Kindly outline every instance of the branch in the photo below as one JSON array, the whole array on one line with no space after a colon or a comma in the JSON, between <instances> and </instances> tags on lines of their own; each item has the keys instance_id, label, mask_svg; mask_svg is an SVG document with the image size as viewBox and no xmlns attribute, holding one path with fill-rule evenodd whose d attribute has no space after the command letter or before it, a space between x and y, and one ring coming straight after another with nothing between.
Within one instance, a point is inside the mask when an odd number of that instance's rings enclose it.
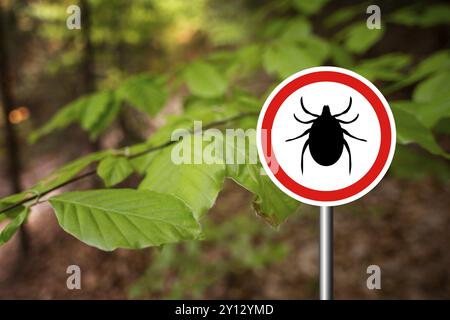
<instances>
[{"instance_id":1,"label":"branch","mask_svg":"<svg viewBox=\"0 0 450 320\"><path fill-rule=\"evenodd\" d=\"M81 175L75 177L39 194L36 194L11 205L11 206L5 208L0 210L0 214L3 214L8 211L18 207L26 203L37 199L65 186L73 183L88 177L96 174L96 168L95 170L91 170ZM256 116L259 114L255 112L248 112L244 113L241 113L231 117L216 121L210 123L203 127L203 129L207 129L224 125L243 118L251 116ZM169 146L178 142L174 140L168 140L166 142L143 151L132 155L126 156L124 155L126 158L131 159L139 157L165 148ZM38 203L33 204L29 206L31 207ZM191 133L196 133L196 131L191 131Z\"/></svg>"}]
</instances>

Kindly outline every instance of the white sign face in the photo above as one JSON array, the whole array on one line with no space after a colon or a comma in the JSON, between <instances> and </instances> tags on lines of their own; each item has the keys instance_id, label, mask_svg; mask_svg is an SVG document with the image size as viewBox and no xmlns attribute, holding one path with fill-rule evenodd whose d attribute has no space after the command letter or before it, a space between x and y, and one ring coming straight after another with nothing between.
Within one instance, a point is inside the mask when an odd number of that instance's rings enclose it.
<instances>
[{"instance_id":1,"label":"white sign face","mask_svg":"<svg viewBox=\"0 0 450 320\"><path fill-rule=\"evenodd\" d=\"M375 86L366 79L351 71L334 67L317 67L302 71L291 76L274 89L266 101L260 115L258 123L258 149L261 161L268 175L279 188L289 195L298 200L309 204L323 206L334 206L344 204L358 199L375 187L385 174L393 158L396 136L394 119L387 101Z\"/></svg>"}]
</instances>

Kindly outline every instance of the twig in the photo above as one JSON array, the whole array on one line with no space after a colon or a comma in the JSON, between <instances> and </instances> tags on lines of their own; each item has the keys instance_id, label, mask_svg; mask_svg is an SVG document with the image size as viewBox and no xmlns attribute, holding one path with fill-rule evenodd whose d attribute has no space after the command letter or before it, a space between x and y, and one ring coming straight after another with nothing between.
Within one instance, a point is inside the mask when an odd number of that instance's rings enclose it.
<instances>
[{"instance_id":1,"label":"twig","mask_svg":"<svg viewBox=\"0 0 450 320\"><path fill-rule=\"evenodd\" d=\"M48 190L24 199L7 207L0 210L0 214L3 214L8 211L18 207L30 201L34 200L39 197L45 196L49 193L68 185L93 175L96 174L96 168L95 170L91 170L81 175L75 177L53 187ZM206 129L219 126L250 116L256 116L259 114L255 112L247 112L245 113L241 113L237 115L217 121L212 122L203 127L203 129ZM163 149L173 144L179 142L174 140L170 140L166 142L143 151L132 155L126 156L129 159L137 158L146 154ZM30 207L43 202L44 201L30 205ZM196 133L195 131L191 131L191 133Z\"/></svg>"}]
</instances>

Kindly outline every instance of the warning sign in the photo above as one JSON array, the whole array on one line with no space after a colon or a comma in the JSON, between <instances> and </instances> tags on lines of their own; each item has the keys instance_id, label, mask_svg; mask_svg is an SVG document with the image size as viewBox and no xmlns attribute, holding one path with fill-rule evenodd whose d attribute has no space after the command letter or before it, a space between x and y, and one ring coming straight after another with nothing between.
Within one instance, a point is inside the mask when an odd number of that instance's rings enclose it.
<instances>
[{"instance_id":1,"label":"warning sign","mask_svg":"<svg viewBox=\"0 0 450 320\"><path fill-rule=\"evenodd\" d=\"M385 174L393 158L396 136L394 119L388 103L381 93L370 81L355 73L345 69L333 67L318 67L308 69L292 75L275 88L266 101L260 114L258 125L258 149L261 161L268 175L279 188L292 197L302 202L320 206L334 206L344 204L360 198L376 186Z\"/></svg>"}]
</instances>

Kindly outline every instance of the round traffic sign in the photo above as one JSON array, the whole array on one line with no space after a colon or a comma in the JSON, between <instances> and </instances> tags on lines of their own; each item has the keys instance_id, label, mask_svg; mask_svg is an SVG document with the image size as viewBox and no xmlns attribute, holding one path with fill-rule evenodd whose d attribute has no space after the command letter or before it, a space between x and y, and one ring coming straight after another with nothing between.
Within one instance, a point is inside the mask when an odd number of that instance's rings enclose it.
<instances>
[{"instance_id":1,"label":"round traffic sign","mask_svg":"<svg viewBox=\"0 0 450 320\"><path fill-rule=\"evenodd\" d=\"M379 90L368 80L352 71L335 67L315 67L298 72L285 80L274 89L265 102L259 117L257 131L257 141L259 156L265 170L273 182L288 195L302 202L320 206L333 206L345 204L360 198L376 186L385 174L392 160L395 150L396 134L394 118L386 100Z\"/></svg>"}]
</instances>

